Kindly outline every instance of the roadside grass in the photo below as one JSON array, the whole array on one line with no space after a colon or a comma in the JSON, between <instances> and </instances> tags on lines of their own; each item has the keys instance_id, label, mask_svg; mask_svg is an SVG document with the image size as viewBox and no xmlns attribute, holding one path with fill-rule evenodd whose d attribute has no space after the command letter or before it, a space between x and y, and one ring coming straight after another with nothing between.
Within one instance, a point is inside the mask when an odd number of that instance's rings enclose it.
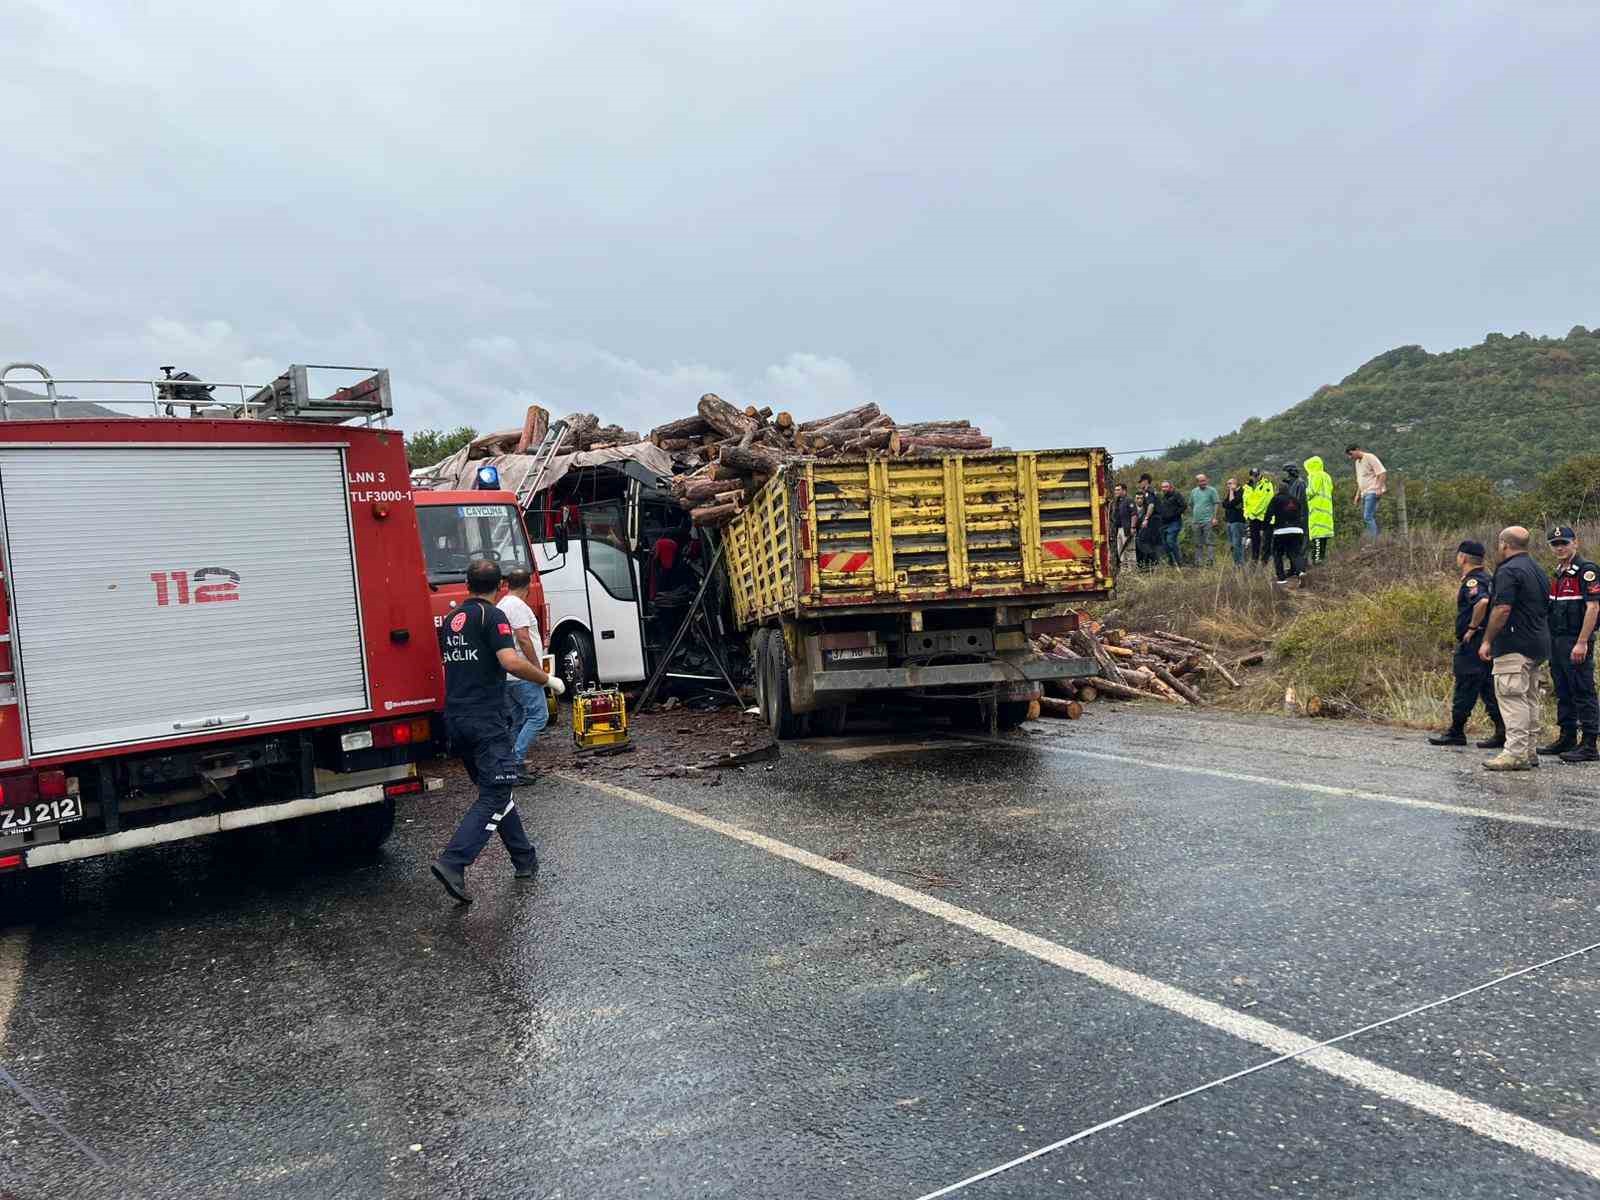
<instances>
[{"instance_id":1,"label":"roadside grass","mask_svg":"<svg viewBox=\"0 0 1600 1200\"><path fill-rule=\"evenodd\" d=\"M1224 659L1271 645L1266 663L1243 674L1239 690L1209 685L1207 697L1221 706L1257 711L1283 711L1285 691L1292 686L1301 702L1313 696L1334 701L1371 720L1418 728L1448 724L1455 592L1459 581L1453 560L1458 542L1471 537L1492 547L1497 531L1414 528L1406 535L1387 535L1375 542L1336 546L1328 563L1311 567L1301 589L1276 586L1270 568L1228 562L1209 567L1122 574L1114 597L1096 614L1110 623L1136 629L1164 629L1219 644ZM1553 703L1546 685L1547 724L1553 724ZM1600 528L1578 530L1585 546ZM1547 569L1551 565L1540 544L1535 550ZM1481 713L1474 721L1486 729Z\"/></svg>"}]
</instances>

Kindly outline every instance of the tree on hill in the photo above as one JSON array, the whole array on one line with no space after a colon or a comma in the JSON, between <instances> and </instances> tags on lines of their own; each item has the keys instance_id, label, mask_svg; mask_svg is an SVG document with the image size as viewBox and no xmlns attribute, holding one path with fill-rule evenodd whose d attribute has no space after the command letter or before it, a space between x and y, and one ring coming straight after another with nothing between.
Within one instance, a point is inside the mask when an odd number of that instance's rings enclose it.
<instances>
[{"instance_id":1,"label":"tree on hill","mask_svg":"<svg viewBox=\"0 0 1600 1200\"><path fill-rule=\"evenodd\" d=\"M1434 354L1410 344L1376 356L1335 384L1322 386L1305 400L1274 417L1247 419L1238 430L1204 443L1185 441L1162 457L1131 464L1158 477L1186 478L1202 470L1216 478L1254 465L1276 472L1281 465L1319 453L1329 470L1346 481L1354 474L1342 451L1353 441L1373 451L1391 468L1414 478L1482 477L1511 490L1525 490L1543 473L1575 454L1600 453L1600 335L1577 325L1562 339L1490 333L1480 345Z\"/></svg>"}]
</instances>

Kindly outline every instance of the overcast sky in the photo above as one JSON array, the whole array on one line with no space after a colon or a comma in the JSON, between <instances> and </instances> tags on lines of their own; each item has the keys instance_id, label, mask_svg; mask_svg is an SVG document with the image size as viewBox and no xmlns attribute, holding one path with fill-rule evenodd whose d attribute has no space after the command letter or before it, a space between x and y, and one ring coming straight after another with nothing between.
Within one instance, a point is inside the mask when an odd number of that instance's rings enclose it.
<instances>
[{"instance_id":1,"label":"overcast sky","mask_svg":"<svg viewBox=\"0 0 1600 1200\"><path fill-rule=\"evenodd\" d=\"M0 144L11 218L0 246L0 359L37 358L59 374L147 375L166 362L209 376L266 378L294 360L390 366L402 426L514 427L528 402L590 410L637 428L689 411L701 392L813 414L873 398L904 420L967 414L1015 446L1097 443L1128 450L1217 433L1291 405L1386 348L1412 342L1436 351L1478 341L1488 331L1564 334L1572 324L1600 325L1599 23L1590 4L1027 3L597 3L141 4L0 0Z\"/></svg>"}]
</instances>

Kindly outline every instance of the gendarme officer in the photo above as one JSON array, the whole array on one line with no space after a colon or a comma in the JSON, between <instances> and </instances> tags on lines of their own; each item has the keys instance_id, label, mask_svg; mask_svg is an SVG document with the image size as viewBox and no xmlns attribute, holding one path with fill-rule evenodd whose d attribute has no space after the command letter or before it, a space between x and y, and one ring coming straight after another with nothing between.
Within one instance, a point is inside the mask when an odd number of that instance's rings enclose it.
<instances>
[{"instance_id":1,"label":"gendarme officer","mask_svg":"<svg viewBox=\"0 0 1600 1200\"><path fill-rule=\"evenodd\" d=\"M1465 726L1473 710L1480 701L1494 726L1494 735L1475 744L1482 749L1502 749L1505 744L1505 725L1495 696L1493 678L1489 665L1481 660L1479 652L1490 606L1492 580L1484 565L1486 552L1481 542L1467 540L1459 543L1456 560L1461 575L1456 600L1455 645L1452 661L1454 684L1451 725L1447 731L1428 737L1430 743L1443 746L1466 746Z\"/></svg>"},{"instance_id":2,"label":"gendarme officer","mask_svg":"<svg viewBox=\"0 0 1600 1200\"><path fill-rule=\"evenodd\" d=\"M512 860L516 878L531 881L538 869L537 855L516 810L512 792L521 772L514 751L506 697L506 674L544 686L550 677L518 651L506 616L493 603L502 578L499 564L482 559L471 562L466 576L469 599L445 618L438 631L446 679L446 723L452 752L458 756L479 792L447 846L431 866L433 875L459 904L471 903L464 875L494 832L498 832Z\"/></svg>"},{"instance_id":3,"label":"gendarme officer","mask_svg":"<svg viewBox=\"0 0 1600 1200\"><path fill-rule=\"evenodd\" d=\"M1560 733L1557 741L1538 749L1541 755L1559 755L1564 762L1592 762L1600 758L1595 741L1600 730L1600 705L1596 692L1594 660L1596 622L1600 615L1600 567L1581 556L1574 529L1566 526L1551 528L1547 540L1558 562L1550 577L1549 620L1551 643L1550 669L1555 692Z\"/></svg>"}]
</instances>

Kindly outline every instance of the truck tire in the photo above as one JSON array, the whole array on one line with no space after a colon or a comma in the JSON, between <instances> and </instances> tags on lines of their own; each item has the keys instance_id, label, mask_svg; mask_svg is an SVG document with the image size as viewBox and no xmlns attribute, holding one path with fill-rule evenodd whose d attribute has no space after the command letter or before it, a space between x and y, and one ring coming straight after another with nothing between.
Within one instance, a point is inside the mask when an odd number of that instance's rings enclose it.
<instances>
[{"instance_id":1,"label":"truck tire","mask_svg":"<svg viewBox=\"0 0 1600 1200\"><path fill-rule=\"evenodd\" d=\"M391 798L380 802L317 815L292 823L297 828L283 830L297 839L296 845L303 845L308 856L322 858L365 858L376 854L392 832L395 819L395 803Z\"/></svg>"},{"instance_id":2,"label":"truck tire","mask_svg":"<svg viewBox=\"0 0 1600 1200\"><path fill-rule=\"evenodd\" d=\"M379 803L362 805L337 814L342 820L342 843L347 852L356 856L366 857L377 853L393 832L396 808L394 799L386 799Z\"/></svg>"},{"instance_id":3,"label":"truck tire","mask_svg":"<svg viewBox=\"0 0 1600 1200\"><path fill-rule=\"evenodd\" d=\"M558 638L554 654L557 673L562 679L569 697L573 696L585 686L597 681L596 659L592 640L586 632L574 629L563 632Z\"/></svg>"},{"instance_id":4,"label":"truck tire","mask_svg":"<svg viewBox=\"0 0 1600 1200\"><path fill-rule=\"evenodd\" d=\"M793 713L788 680L789 656L786 643L780 632L773 632L767 639L765 650L767 688L769 699L768 725L775 737L781 741L804 736L806 729L805 715Z\"/></svg>"},{"instance_id":5,"label":"truck tire","mask_svg":"<svg viewBox=\"0 0 1600 1200\"><path fill-rule=\"evenodd\" d=\"M970 730L980 733L988 733L987 713L984 700L961 702L952 715L952 723L958 728ZM998 731L1016 730L1026 719L1029 706L1028 701L1002 701L997 704L996 724Z\"/></svg>"},{"instance_id":6,"label":"truck tire","mask_svg":"<svg viewBox=\"0 0 1600 1200\"><path fill-rule=\"evenodd\" d=\"M1028 701L1003 701L998 704L997 725L1000 730L1013 730L1019 727L1026 719L1030 705Z\"/></svg>"},{"instance_id":7,"label":"truck tire","mask_svg":"<svg viewBox=\"0 0 1600 1200\"><path fill-rule=\"evenodd\" d=\"M840 704L815 711L811 715L811 726L814 733L819 736L830 737L842 736L845 731L849 714L848 704Z\"/></svg>"},{"instance_id":8,"label":"truck tire","mask_svg":"<svg viewBox=\"0 0 1600 1200\"><path fill-rule=\"evenodd\" d=\"M751 634L749 645L752 678L755 686L757 705L764 723L770 724L771 719L766 664L766 645L771 631L765 628L759 628Z\"/></svg>"}]
</instances>

